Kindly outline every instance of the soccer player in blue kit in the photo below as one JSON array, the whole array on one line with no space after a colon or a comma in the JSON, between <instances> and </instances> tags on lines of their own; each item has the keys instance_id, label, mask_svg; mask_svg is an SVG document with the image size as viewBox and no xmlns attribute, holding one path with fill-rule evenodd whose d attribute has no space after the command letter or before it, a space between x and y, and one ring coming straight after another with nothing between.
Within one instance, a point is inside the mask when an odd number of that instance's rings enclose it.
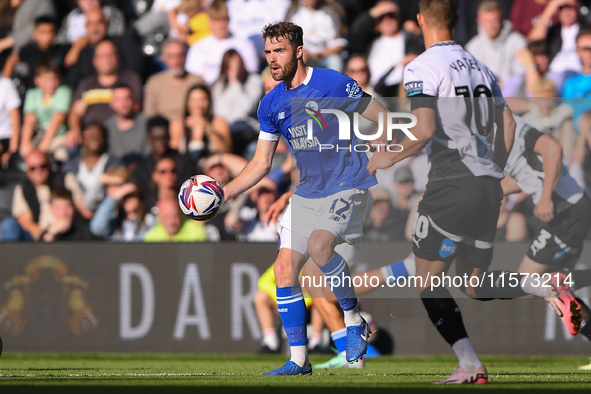
<instances>
[{"instance_id":1,"label":"soccer player in blue kit","mask_svg":"<svg viewBox=\"0 0 591 394\"><path fill-rule=\"evenodd\" d=\"M319 112L323 109L337 109L349 113L356 112L377 123L388 112L381 104L363 91L354 80L335 71L306 66L303 59L303 33L302 28L288 21L266 26L262 34L265 44L265 53L274 79L281 82L261 100L259 108L260 135L254 157L237 177L224 188L226 200L231 199L253 187L270 171L273 157L280 137L286 137L301 174L300 181L279 227L279 250L274 269L277 286L278 310L290 344L291 360L281 367L263 375L312 375L312 367L308 360L306 324L306 309L298 276L309 255L318 266L329 282L343 311L347 334L346 358L348 362L356 362L365 354L370 331L367 323L360 315L348 265L340 255L334 252L335 246L344 242L355 245L361 240L363 217L369 194L367 189L376 184L376 179L366 171L368 159L363 149L353 149L361 145L352 132L350 140L339 140L339 122L337 116ZM308 138L310 114L316 114L312 138ZM374 141L374 145L385 144L385 138Z\"/></svg>"}]
</instances>

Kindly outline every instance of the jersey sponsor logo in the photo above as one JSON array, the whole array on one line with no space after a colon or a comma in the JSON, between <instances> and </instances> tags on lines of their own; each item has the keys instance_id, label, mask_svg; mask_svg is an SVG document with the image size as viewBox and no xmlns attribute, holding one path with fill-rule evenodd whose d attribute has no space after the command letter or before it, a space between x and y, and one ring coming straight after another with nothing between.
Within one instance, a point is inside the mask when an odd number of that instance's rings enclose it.
<instances>
[{"instance_id":1,"label":"jersey sponsor logo","mask_svg":"<svg viewBox=\"0 0 591 394\"><path fill-rule=\"evenodd\" d=\"M407 96L412 96L420 94L424 93L423 92L423 81L419 81L415 82L409 82L404 85L406 92Z\"/></svg>"},{"instance_id":2,"label":"jersey sponsor logo","mask_svg":"<svg viewBox=\"0 0 591 394\"><path fill-rule=\"evenodd\" d=\"M288 312L288 308L280 308L279 307L278 312L282 313L284 312Z\"/></svg>"},{"instance_id":3,"label":"jersey sponsor logo","mask_svg":"<svg viewBox=\"0 0 591 394\"><path fill-rule=\"evenodd\" d=\"M358 98L362 96L363 92L359 85L355 82L351 83L353 84L349 83L346 86L346 91L348 95L348 97L353 98Z\"/></svg>"},{"instance_id":4,"label":"jersey sponsor logo","mask_svg":"<svg viewBox=\"0 0 591 394\"><path fill-rule=\"evenodd\" d=\"M446 238L442 243L440 248L439 255L443 258L452 257L450 256L456 255L455 254L457 250L457 244L448 238Z\"/></svg>"}]
</instances>

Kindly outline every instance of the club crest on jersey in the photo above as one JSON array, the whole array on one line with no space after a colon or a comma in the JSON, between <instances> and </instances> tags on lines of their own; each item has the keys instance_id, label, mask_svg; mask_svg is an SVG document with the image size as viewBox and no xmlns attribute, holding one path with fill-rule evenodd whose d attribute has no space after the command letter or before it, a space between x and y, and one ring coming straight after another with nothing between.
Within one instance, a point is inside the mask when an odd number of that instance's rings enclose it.
<instances>
[{"instance_id":1,"label":"club crest on jersey","mask_svg":"<svg viewBox=\"0 0 591 394\"><path fill-rule=\"evenodd\" d=\"M349 83L346 86L346 91L348 95L348 97L353 98L358 98L362 96L363 95L363 91L362 90L356 82L351 83L353 84Z\"/></svg>"},{"instance_id":2,"label":"club crest on jersey","mask_svg":"<svg viewBox=\"0 0 591 394\"><path fill-rule=\"evenodd\" d=\"M417 82L409 82L404 85L406 92L407 96L413 96L418 95L423 93L423 84L422 80Z\"/></svg>"}]
</instances>

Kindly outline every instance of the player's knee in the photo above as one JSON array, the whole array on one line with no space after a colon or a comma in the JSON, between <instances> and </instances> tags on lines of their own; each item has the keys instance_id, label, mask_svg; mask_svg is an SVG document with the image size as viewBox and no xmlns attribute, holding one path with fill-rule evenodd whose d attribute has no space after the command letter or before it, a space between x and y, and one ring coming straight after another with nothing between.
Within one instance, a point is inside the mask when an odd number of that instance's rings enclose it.
<instances>
[{"instance_id":1,"label":"player's knee","mask_svg":"<svg viewBox=\"0 0 591 394\"><path fill-rule=\"evenodd\" d=\"M324 265L329 261L333 251L328 243L321 239L316 239L310 238L308 242L308 249L310 256L314 261L317 264L321 266Z\"/></svg>"}]
</instances>

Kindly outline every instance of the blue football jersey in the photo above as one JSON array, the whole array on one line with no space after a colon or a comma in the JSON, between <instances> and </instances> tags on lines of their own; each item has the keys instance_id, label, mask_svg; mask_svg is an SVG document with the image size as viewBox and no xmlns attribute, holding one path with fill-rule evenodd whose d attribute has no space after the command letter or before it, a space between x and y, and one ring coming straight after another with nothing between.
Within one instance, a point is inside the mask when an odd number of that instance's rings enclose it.
<instances>
[{"instance_id":1,"label":"blue football jersey","mask_svg":"<svg viewBox=\"0 0 591 394\"><path fill-rule=\"evenodd\" d=\"M301 85L288 91L283 81L278 85L261 100L258 111L260 126L260 139L269 140L278 140L282 134L286 139L295 158L301 175L296 194L308 198L322 198L347 189L356 188L366 189L377 184L376 178L370 175L366 169L368 158L353 130L353 117L349 116L349 138L339 139L339 120L335 114L321 112L324 110L338 110L350 115L355 111L363 112L367 107L368 99L363 97L363 91L354 80L333 70L309 67L307 77Z\"/></svg>"}]
</instances>

